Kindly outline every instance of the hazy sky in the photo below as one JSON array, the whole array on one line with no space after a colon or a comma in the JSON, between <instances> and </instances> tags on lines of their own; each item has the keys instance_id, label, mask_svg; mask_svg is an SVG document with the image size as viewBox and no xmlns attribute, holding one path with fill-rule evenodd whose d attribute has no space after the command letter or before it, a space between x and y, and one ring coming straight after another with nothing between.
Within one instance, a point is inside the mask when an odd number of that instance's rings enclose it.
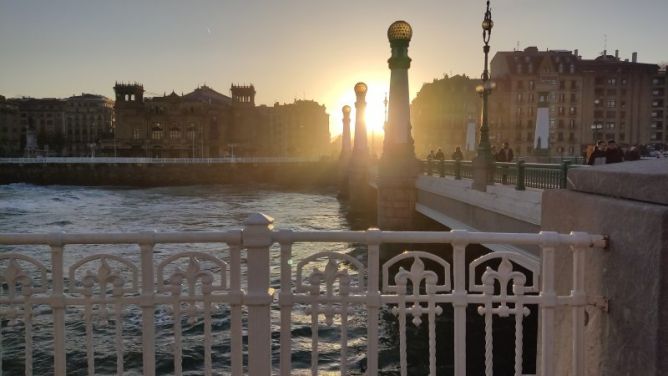
<instances>
[{"instance_id":1,"label":"hazy sky","mask_svg":"<svg viewBox=\"0 0 668 376\"><path fill-rule=\"evenodd\" d=\"M64 97L83 92L98 93L112 98L114 81L135 81L143 83L149 96L172 92L188 92L204 83L228 96L231 83L254 84L257 91L256 104L290 103L295 99L313 99L327 106L332 134L340 133L340 107L346 103L352 104L354 83L365 80L370 87L367 100L371 111L382 121L382 100L390 78L386 61L390 53L385 31L394 20L403 19L412 24L414 33L409 52L413 60L410 73L411 96L425 83L449 73L479 76L482 70L481 23L485 5L483 0L428 0L402 1L386 0L330 1L310 0L268 1L236 0L192 1L92 0L0 0L0 94L7 96ZM492 0L494 27L491 42L492 52L534 45L542 49L578 49L585 58L593 58L603 50L606 39L609 53L619 48L621 57L628 58L637 50L640 62L655 63L668 60L668 49L665 43L665 21L668 14L668 0Z\"/></svg>"}]
</instances>

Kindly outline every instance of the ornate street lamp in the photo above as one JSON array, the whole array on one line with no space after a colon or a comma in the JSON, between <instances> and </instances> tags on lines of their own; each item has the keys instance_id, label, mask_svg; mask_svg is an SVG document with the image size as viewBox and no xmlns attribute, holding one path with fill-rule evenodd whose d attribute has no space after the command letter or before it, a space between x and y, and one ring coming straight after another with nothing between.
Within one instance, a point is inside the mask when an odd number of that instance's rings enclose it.
<instances>
[{"instance_id":1,"label":"ornate street lamp","mask_svg":"<svg viewBox=\"0 0 668 376\"><path fill-rule=\"evenodd\" d=\"M490 2L491 1L487 0L487 7L482 24L483 33L482 33L484 45L483 47L484 57L484 68L481 79L483 84L476 86L476 92L481 96L483 101L479 143L475 166L478 171L474 180L474 187L479 190L486 191L486 184L493 183L494 164L489 137L488 114L488 98L495 86L495 85L490 79L488 64L488 56L490 48L489 43L493 26L493 22L491 17Z\"/></svg>"}]
</instances>

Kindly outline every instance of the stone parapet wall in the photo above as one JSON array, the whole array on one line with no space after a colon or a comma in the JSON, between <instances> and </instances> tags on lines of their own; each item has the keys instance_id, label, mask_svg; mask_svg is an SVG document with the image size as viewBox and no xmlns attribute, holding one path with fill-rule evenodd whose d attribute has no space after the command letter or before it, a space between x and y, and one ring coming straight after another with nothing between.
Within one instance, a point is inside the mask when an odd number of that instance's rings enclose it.
<instances>
[{"instance_id":1,"label":"stone parapet wall","mask_svg":"<svg viewBox=\"0 0 668 376\"><path fill-rule=\"evenodd\" d=\"M587 306L586 343L587 375L642 375L647 376L668 374L668 263L668 206L663 202L668 195L668 161L638 161L569 171L569 190L545 190L542 201L542 230L563 232L582 231L609 236L609 250L587 253L585 286L588 294L603 296L608 302L609 312L594 304ZM568 374L566 370L570 364L571 354L566 339L571 336L570 311L563 310L560 317L556 340L559 358L557 363L561 368L554 374ZM557 289L560 294L568 294L572 281L571 258L567 249L557 252Z\"/></svg>"}]
</instances>

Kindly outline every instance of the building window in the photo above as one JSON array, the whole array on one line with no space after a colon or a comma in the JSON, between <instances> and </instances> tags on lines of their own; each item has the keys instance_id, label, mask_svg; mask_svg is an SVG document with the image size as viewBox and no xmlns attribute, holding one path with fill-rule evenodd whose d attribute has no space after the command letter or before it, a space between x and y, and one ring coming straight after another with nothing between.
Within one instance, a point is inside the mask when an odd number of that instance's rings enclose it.
<instances>
[{"instance_id":1,"label":"building window","mask_svg":"<svg viewBox=\"0 0 668 376\"><path fill-rule=\"evenodd\" d=\"M575 115L576 113L576 108L572 106L573 107L570 107L569 111L570 115Z\"/></svg>"},{"instance_id":2,"label":"building window","mask_svg":"<svg viewBox=\"0 0 668 376\"><path fill-rule=\"evenodd\" d=\"M564 127L564 123L562 119L559 119L558 123L558 127L559 129L563 129Z\"/></svg>"},{"instance_id":3,"label":"building window","mask_svg":"<svg viewBox=\"0 0 668 376\"><path fill-rule=\"evenodd\" d=\"M562 142L563 140L563 134L562 132L558 132L557 137L557 141L558 141Z\"/></svg>"},{"instance_id":4,"label":"building window","mask_svg":"<svg viewBox=\"0 0 668 376\"><path fill-rule=\"evenodd\" d=\"M535 86L535 84L533 80L530 80L529 83L529 90L534 90Z\"/></svg>"},{"instance_id":5,"label":"building window","mask_svg":"<svg viewBox=\"0 0 668 376\"><path fill-rule=\"evenodd\" d=\"M169 136L172 140L178 139L181 137L181 133L180 129L176 128L172 128L170 131Z\"/></svg>"},{"instance_id":6,"label":"building window","mask_svg":"<svg viewBox=\"0 0 668 376\"><path fill-rule=\"evenodd\" d=\"M156 124L152 129L151 138L154 140L161 140L163 135L163 131L160 125L160 123L156 123Z\"/></svg>"},{"instance_id":7,"label":"building window","mask_svg":"<svg viewBox=\"0 0 668 376\"><path fill-rule=\"evenodd\" d=\"M615 127L615 122L607 122L606 126L607 126L608 129L614 129Z\"/></svg>"},{"instance_id":8,"label":"building window","mask_svg":"<svg viewBox=\"0 0 668 376\"><path fill-rule=\"evenodd\" d=\"M607 80L607 84L610 86L615 86L616 84L616 78L608 78Z\"/></svg>"},{"instance_id":9,"label":"building window","mask_svg":"<svg viewBox=\"0 0 668 376\"><path fill-rule=\"evenodd\" d=\"M616 99L614 98L608 98L607 102L607 106L608 108L612 108L616 107Z\"/></svg>"},{"instance_id":10,"label":"building window","mask_svg":"<svg viewBox=\"0 0 668 376\"><path fill-rule=\"evenodd\" d=\"M137 128L134 128L133 131L133 139L137 140L140 139L141 139L141 130Z\"/></svg>"},{"instance_id":11,"label":"building window","mask_svg":"<svg viewBox=\"0 0 668 376\"><path fill-rule=\"evenodd\" d=\"M569 127L570 129L574 129L575 127L575 120L573 119L569 119Z\"/></svg>"}]
</instances>

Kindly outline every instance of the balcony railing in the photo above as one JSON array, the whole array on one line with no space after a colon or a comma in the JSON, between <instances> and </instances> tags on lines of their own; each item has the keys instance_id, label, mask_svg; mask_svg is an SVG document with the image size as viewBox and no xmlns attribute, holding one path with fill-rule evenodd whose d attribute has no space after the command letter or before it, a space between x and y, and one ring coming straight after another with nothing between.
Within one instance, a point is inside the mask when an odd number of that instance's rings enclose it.
<instances>
[{"instance_id":1,"label":"balcony railing","mask_svg":"<svg viewBox=\"0 0 668 376\"><path fill-rule=\"evenodd\" d=\"M517 190L523 190L527 187L540 189L563 188L567 188L567 173L570 168L580 167L580 165L574 165L569 161L563 161L559 164L539 163L529 163L522 160L514 163L495 162L494 179L495 183L514 185ZM465 178L472 179L472 165L471 161L459 161L453 160L435 161L423 161L423 169L426 175L443 177L447 176L451 176L457 179Z\"/></svg>"},{"instance_id":2,"label":"balcony railing","mask_svg":"<svg viewBox=\"0 0 668 376\"><path fill-rule=\"evenodd\" d=\"M572 311L572 375L584 375L585 353L584 338L585 308L592 295L584 290L585 254L607 244L603 236L583 233L560 234L551 232L533 234L464 232L310 231L272 230L272 219L256 213L247 219L244 229L216 232L56 234L0 234L0 244L12 249L0 254L0 303L2 359L26 374L97 374L102 361L118 375L131 370L148 376L166 372L181 375L187 371L205 374L290 375L309 366L293 364L293 351L310 354L310 373L317 376L323 350L328 358L339 352L336 369L345 375L363 368L369 376L379 374L379 345L383 343L380 311L393 314L398 326L398 350L397 367L402 375L418 374L408 369L411 341L426 341L424 373L436 375L437 359L452 359L454 375L467 375L467 306L473 306L484 319L484 346L473 350L484 354L485 375L491 375L494 366L493 323L503 317L514 320L514 337L507 338L514 348L514 365L503 374L523 375L523 328L526 315L540 314L539 375L555 375L555 309L566 307ZM467 263L468 244L490 244L534 245L541 249L539 258L509 251L487 253ZM555 289L555 253L572 253L573 284L569 295L558 295ZM383 255L381 244L450 244L451 252L406 251L390 258ZM357 243L361 251L356 255L335 251L318 252L294 251L298 243ZM453 315L446 332L453 333L454 354L437 353L438 316ZM311 333L301 334L310 344L296 343L296 320ZM407 337L408 330L426 326L424 338ZM195 343L195 354L183 357L184 344ZM70 250L90 244L81 258L70 254ZM49 246L50 252L26 251L33 245ZM334 340L318 336L324 330L338 333ZM156 361L173 363L167 370L156 368ZM191 249L194 244L209 245L209 251ZM366 354L364 366L360 367L359 354ZM164 245L177 245L168 253ZM137 365L125 364L133 358Z\"/></svg>"}]
</instances>

